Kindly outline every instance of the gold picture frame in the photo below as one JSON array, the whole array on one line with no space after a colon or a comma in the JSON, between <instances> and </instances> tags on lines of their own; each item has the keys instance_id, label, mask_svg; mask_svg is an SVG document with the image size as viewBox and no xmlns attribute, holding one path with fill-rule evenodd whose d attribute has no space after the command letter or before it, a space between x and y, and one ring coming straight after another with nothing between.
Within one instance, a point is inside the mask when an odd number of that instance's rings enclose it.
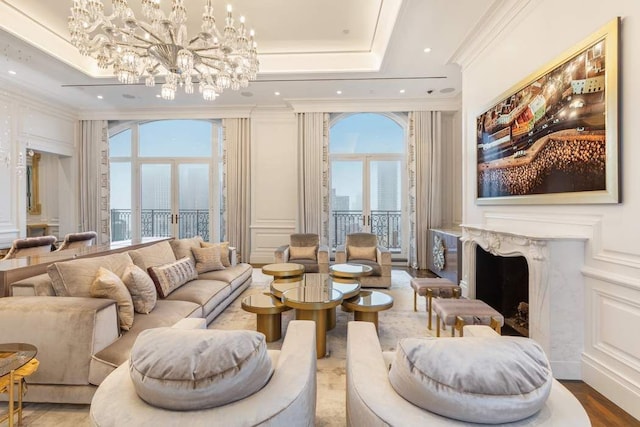
<instances>
[{"instance_id":1,"label":"gold picture frame","mask_svg":"<svg viewBox=\"0 0 640 427\"><path fill-rule=\"evenodd\" d=\"M29 156L30 160L28 161L26 174L27 176L27 210L30 215L41 215L41 209L39 185L39 164L41 157L41 153L34 153L33 156Z\"/></svg>"},{"instance_id":2,"label":"gold picture frame","mask_svg":"<svg viewBox=\"0 0 640 427\"><path fill-rule=\"evenodd\" d=\"M616 18L584 40L492 101L476 118L476 203L480 205L519 204L540 204L619 203L619 147L618 128L619 18Z\"/></svg>"}]
</instances>

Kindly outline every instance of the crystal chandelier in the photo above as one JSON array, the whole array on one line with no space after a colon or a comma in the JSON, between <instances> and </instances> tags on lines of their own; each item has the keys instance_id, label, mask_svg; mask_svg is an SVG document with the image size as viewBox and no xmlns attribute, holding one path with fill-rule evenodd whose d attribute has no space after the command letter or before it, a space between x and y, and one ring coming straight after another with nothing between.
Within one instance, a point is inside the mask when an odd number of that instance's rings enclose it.
<instances>
[{"instance_id":1,"label":"crystal chandelier","mask_svg":"<svg viewBox=\"0 0 640 427\"><path fill-rule=\"evenodd\" d=\"M155 86L156 76L165 74L165 81L161 89L161 97L167 100L173 100L179 85L188 94L194 93L194 84L198 82L199 90L205 100L213 100L226 89L237 90L248 86L249 81L256 79L259 65L253 31L248 31L241 16L239 26L235 28L231 5L227 5L227 14L222 32L217 29L211 0L207 0L202 16L201 32L192 37L188 37L186 25L187 18L184 0L173 0L168 19L160 7L161 0L141 0L143 14L147 21L137 19L126 0L113 0L113 14L106 16L102 0L74 0L69 19L71 41L81 54L90 56L96 59L99 67L105 69L111 66L120 83L135 84L143 76L147 87Z\"/></svg>"}]
</instances>

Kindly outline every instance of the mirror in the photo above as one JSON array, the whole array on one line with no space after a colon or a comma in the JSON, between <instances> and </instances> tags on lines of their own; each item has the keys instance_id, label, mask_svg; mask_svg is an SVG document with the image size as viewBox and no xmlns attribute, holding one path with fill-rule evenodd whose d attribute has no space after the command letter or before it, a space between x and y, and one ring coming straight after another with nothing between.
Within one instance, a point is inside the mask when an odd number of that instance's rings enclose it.
<instances>
[{"instance_id":1,"label":"mirror","mask_svg":"<svg viewBox=\"0 0 640 427\"><path fill-rule=\"evenodd\" d=\"M27 157L27 166L26 170L27 186L27 210L30 215L39 215L41 212L41 206L39 196L39 162L41 157L41 153L34 153L33 151L29 150Z\"/></svg>"}]
</instances>

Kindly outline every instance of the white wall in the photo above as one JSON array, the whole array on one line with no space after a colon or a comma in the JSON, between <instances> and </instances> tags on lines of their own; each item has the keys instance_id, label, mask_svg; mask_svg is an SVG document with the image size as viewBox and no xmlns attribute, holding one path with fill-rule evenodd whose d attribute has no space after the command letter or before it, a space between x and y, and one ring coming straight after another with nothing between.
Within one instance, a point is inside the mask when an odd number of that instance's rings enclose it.
<instances>
[{"instance_id":1,"label":"white wall","mask_svg":"<svg viewBox=\"0 0 640 427\"><path fill-rule=\"evenodd\" d=\"M76 180L77 167L71 156L75 153L75 143L77 119L75 113L61 106L32 98L23 91L10 89L0 82L0 125L2 141L8 141L11 148L11 159L9 165L0 162L0 247L8 247L14 239L26 236L26 223L46 223L52 225L52 230L63 234L74 230L77 223ZM25 162L24 152L28 149L44 152L40 165L40 198L42 206L42 214L35 216L26 214L26 179L20 161Z\"/></svg>"},{"instance_id":2,"label":"white wall","mask_svg":"<svg viewBox=\"0 0 640 427\"><path fill-rule=\"evenodd\" d=\"M540 0L508 3L511 15L507 26L487 22L487 28L494 28L493 35L484 37L483 46L473 45L471 53L462 61L463 73L463 223L497 225L513 229L544 228L546 232L564 235L571 233L586 236L588 240L582 272L585 290L585 301L575 301L585 307L585 343L582 361L583 379L589 384L634 416L640 418L640 342L638 335L640 324L640 252L637 219L640 215L640 192L637 187L640 177L637 161L640 157L640 146L637 142L637 112L640 107L640 79L640 58L637 54L637 43L640 39L640 4L635 0L612 0L605 2L597 0ZM616 17L621 15L621 77L620 130L623 203L610 205L479 206L475 204L475 118L492 100ZM522 6L518 9L512 6L516 3Z\"/></svg>"}]
</instances>

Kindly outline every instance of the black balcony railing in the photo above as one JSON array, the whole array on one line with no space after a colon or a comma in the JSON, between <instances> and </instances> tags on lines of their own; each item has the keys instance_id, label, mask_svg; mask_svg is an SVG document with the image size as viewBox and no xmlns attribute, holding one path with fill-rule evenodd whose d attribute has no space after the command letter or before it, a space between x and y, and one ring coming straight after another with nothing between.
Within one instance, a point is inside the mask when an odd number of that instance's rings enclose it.
<instances>
[{"instance_id":1,"label":"black balcony railing","mask_svg":"<svg viewBox=\"0 0 640 427\"><path fill-rule=\"evenodd\" d=\"M167 237L172 235L172 214L170 210L166 209L143 209L141 212L141 237ZM205 241L209 240L209 210L196 210L182 209L178 213L179 238L192 237L198 235L202 237ZM131 230L132 214L131 210L111 209L111 227L112 241L131 240Z\"/></svg>"},{"instance_id":2,"label":"black balcony railing","mask_svg":"<svg viewBox=\"0 0 640 427\"><path fill-rule=\"evenodd\" d=\"M363 226L369 226L372 233L377 235L379 244L386 247L394 252L400 252L402 245L402 216L400 211L376 210L372 211L369 218L364 217L362 211L348 210L337 210L332 212L332 248L335 249L336 247L345 243L346 235L351 233L360 232Z\"/></svg>"}]
</instances>

